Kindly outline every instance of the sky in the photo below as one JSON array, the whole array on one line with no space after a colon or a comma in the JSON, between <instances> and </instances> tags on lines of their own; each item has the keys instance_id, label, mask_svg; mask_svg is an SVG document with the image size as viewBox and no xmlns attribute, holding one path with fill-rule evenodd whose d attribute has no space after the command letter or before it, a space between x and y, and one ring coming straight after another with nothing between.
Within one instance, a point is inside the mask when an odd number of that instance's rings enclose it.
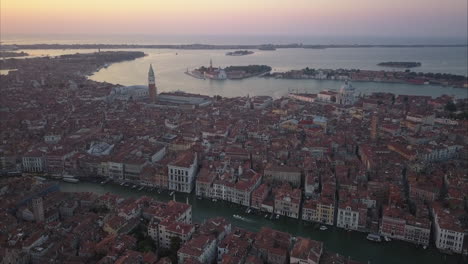
<instances>
[{"instance_id":1,"label":"sky","mask_svg":"<svg viewBox=\"0 0 468 264\"><path fill-rule=\"evenodd\" d=\"M195 35L199 34L212 35L286 35L381 36L452 37L467 38L467 0L164 0L0 0L0 34L138 34Z\"/></svg>"}]
</instances>

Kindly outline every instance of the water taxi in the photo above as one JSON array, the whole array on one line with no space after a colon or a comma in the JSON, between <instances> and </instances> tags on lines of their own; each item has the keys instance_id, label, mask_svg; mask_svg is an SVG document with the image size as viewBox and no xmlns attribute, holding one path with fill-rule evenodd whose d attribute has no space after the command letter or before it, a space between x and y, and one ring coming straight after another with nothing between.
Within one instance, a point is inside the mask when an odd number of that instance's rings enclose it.
<instances>
[{"instance_id":1,"label":"water taxi","mask_svg":"<svg viewBox=\"0 0 468 264\"><path fill-rule=\"evenodd\" d=\"M323 225L322 226L321 225L319 229L322 231L324 231L328 229L328 227Z\"/></svg>"}]
</instances>

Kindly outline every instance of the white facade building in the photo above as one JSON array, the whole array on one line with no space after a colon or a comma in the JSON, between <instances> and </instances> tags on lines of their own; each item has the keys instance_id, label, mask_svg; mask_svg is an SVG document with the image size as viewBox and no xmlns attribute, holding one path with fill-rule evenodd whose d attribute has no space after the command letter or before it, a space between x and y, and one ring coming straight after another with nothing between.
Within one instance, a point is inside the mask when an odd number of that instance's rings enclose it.
<instances>
[{"instance_id":1,"label":"white facade building","mask_svg":"<svg viewBox=\"0 0 468 264\"><path fill-rule=\"evenodd\" d=\"M359 212L355 210L349 206L347 206L343 208L339 207L338 210L337 223L337 227L343 228L346 229L356 230L358 229L359 219Z\"/></svg>"},{"instance_id":2,"label":"white facade building","mask_svg":"<svg viewBox=\"0 0 468 264\"><path fill-rule=\"evenodd\" d=\"M433 220L435 244L438 249L446 250L451 251L457 253L462 253L463 246L464 236L465 235L457 218L449 212L441 209L437 208L439 210L433 210Z\"/></svg>"},{"instance_id":3,"label":"white facade building","mask_svg":"<svg viewBox=\"0 0 468 264\"><path fill-rule=\"evenodd\" d=\"M193 190L195 178L197 172L198 162L196 153L186 152L181 155L174 161L168 165L169 181L169 189L175 191L189 193Z\"/></svg>"},{"instance_id":4,"label":"white facade building","mask_svg":"<svg viewBox=\"0 0 468 264\"><path fill-rule=\"evenodd\" d=\"M355 102L355 89L347 80L344 85L341 87L337 97L337 103L341 105L353 105Z\"/></svg>"},{"instance_id":5,"label":"white facade building","mask_svg":"<svg viewBox=\"0 0 468 264\"><path fill-rule=\"evenodd\" d=\"M44 157L42 156L24 156L22 159L22 163L23 171L28 172L43 172L44 170Z\"/></svg>"}]
</instances>

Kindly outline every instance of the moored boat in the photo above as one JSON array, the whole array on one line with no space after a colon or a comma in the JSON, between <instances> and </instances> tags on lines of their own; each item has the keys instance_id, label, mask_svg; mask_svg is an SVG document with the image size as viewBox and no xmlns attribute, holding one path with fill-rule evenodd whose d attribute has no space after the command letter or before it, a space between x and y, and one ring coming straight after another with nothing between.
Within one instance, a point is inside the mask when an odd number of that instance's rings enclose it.
<instances>
[{"instance_id":1,"label":"moored boat","mask_svg":"<svg viewBox=\"0 0 468 264\"><path fill-rule=\"evenodd\" d=\"M377 234L371 234L373 233L369 234L368 234L366 238L367 239L374 242L382 242L381 236Z\"/></svg>"},{"instance_id":2,"label":"moored boat","mask_svg":"<svg viewBox=\"0 0 468 264\"><path fill-rule=\"evenodd\" d=\"M64 177L63 180L64 182L73 183L78 183L79 181L79 179L68 177Z\"/></svg>"}]
</instances>

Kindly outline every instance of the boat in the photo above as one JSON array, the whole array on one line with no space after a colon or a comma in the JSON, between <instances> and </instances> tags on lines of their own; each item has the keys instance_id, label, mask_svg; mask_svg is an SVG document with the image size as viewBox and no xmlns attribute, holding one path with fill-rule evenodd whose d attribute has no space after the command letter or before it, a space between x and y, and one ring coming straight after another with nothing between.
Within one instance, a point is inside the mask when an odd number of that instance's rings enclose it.
<instances>
[{"instance_id":1,"label":"boat","mask_svg":"<svg viewBox=\"0 0 468 264\"><path fill-rule=\"evenodd\" d=\"M233 216L234 218L242 220L244 218L239 215L235 214L234 214Z\"/></svg>"},{"instance_id":2,"label":"boat","mask_svg":"<svg viewBox=\"0 0 468 264\"><path fill-rule=\"evenodd\" d=\"M279 213L277 216L276 214L276 216L277 221L280 217Z\"/></svg>"},{"instance_id":3,"label":"boat","mask_svg":"<svg viewBox=\"0 0 468 264\"><path fill-rule=\"evenodd\" d=\"M162 190L160 189L157 190L158 194L161 194Z\"/></svg>"},{"instance_id":4,"label":"boat","mask_svg":"<svg viewBox=\"0 0 468 264\"><path fill-rule=\"evenodd\" d=\"M171 191L169 195L172 196L173 196L175 192L173 191Z\"/></svg>"},{"instance_id":5,"label":"boat","mask_svg":"<svg viewBox=\"0 0 468 264\"><path fill-rule=\"evenodd\" d=\"M264 218L267 218L268 216L268 214L265 214Z\"/></svg>"},{"instance_id":6,"label":"boat","mask_svg":"<svg viewBox=\"0 0 468 264\"><path fill-rule=\"evenodd\" d=\"M384 236L384 240L387 242L390 242L391 240L392 239L386 236Z\"/></svg>"},{"instance_id":7,"label":"boat","mask_svg":"<svg viewBox=\"0 0 468 264\"><path fill-rule=\"evenodd\" d=\"M138 185L134 185L133 184L132 189L135 189L137 186Z\"/></svg>"},{"instance_id":8,"label":"boat","mask_svg":"<svg viewBox=\"0 0 468 264\"><path fill-rule=\"evenodd\" d=\"M328 229L328 227L323 225L322 226L321 225L319 229L322 231L324 231Z\"/></svg>"},{"instance_id":9,"label":"boat","mask_svg":"<svg viewBox=\"0 0 468 264\"><path fill-rule=\"evenodd\" d=\"M197 196L198 201L199 200L202 200L202 197L201 196Z\"/></svg>"},{"instance_id":10,"label":"boat","mask_svg":"<svg viewBox=\"0 0 468 264\"><path fill-rule=\"evenodd\" d=\"M108 179L103 181L102 180L101 185L104 185L108 183L109 181L110 183L110 179Z\"/></svg>"},{"instance_id":11,"label":"boat","mask_svg":"<svg viewBox=\"0 0 468 264\"><path fill-rule=\"evenodd\" d=\"M427 249L427 246L425 245L421 248L426 249Z\"/></svg>"},{"instance_id":12,"label":"boat","mask_svg":"<svg viewBox=\"0 0 468 264\"><path fill-rule=\"evenodd\" d=\"M141 186L138 190L138 191L142 191L144 188L144 186Z\"/></svg>"},{"instance_id":13,"label":"boat","mask_svg":"<svg viewBox=\"0 0 468 264\"><path fill-rule=\"evenodd\" d=\"M212 200L213 202L217 202L217 199L213 198Z\"/></svg>"},{"instance_id":14,"label":"boat","mask_svg":"<svg viewBox=\"0 0 468 264\"><path fill-rule=\"evenodd\" d=\"M65 178L64 176L63 180L64 182L71 183L78 183L79 181L78 179L74 178L67 177Z\"/></svg>"},{"instance_id":15,"label":"boat","mask_svg":"<svg viewBox=\"0 0 468 264\"><path fill-rule=\"evenodd\" d=\"M368 234L366 238L367 239L374 242L382 242L381 236L377 234L371 234L373 233L369 234Z\"/></svg>"}]
</instances>

